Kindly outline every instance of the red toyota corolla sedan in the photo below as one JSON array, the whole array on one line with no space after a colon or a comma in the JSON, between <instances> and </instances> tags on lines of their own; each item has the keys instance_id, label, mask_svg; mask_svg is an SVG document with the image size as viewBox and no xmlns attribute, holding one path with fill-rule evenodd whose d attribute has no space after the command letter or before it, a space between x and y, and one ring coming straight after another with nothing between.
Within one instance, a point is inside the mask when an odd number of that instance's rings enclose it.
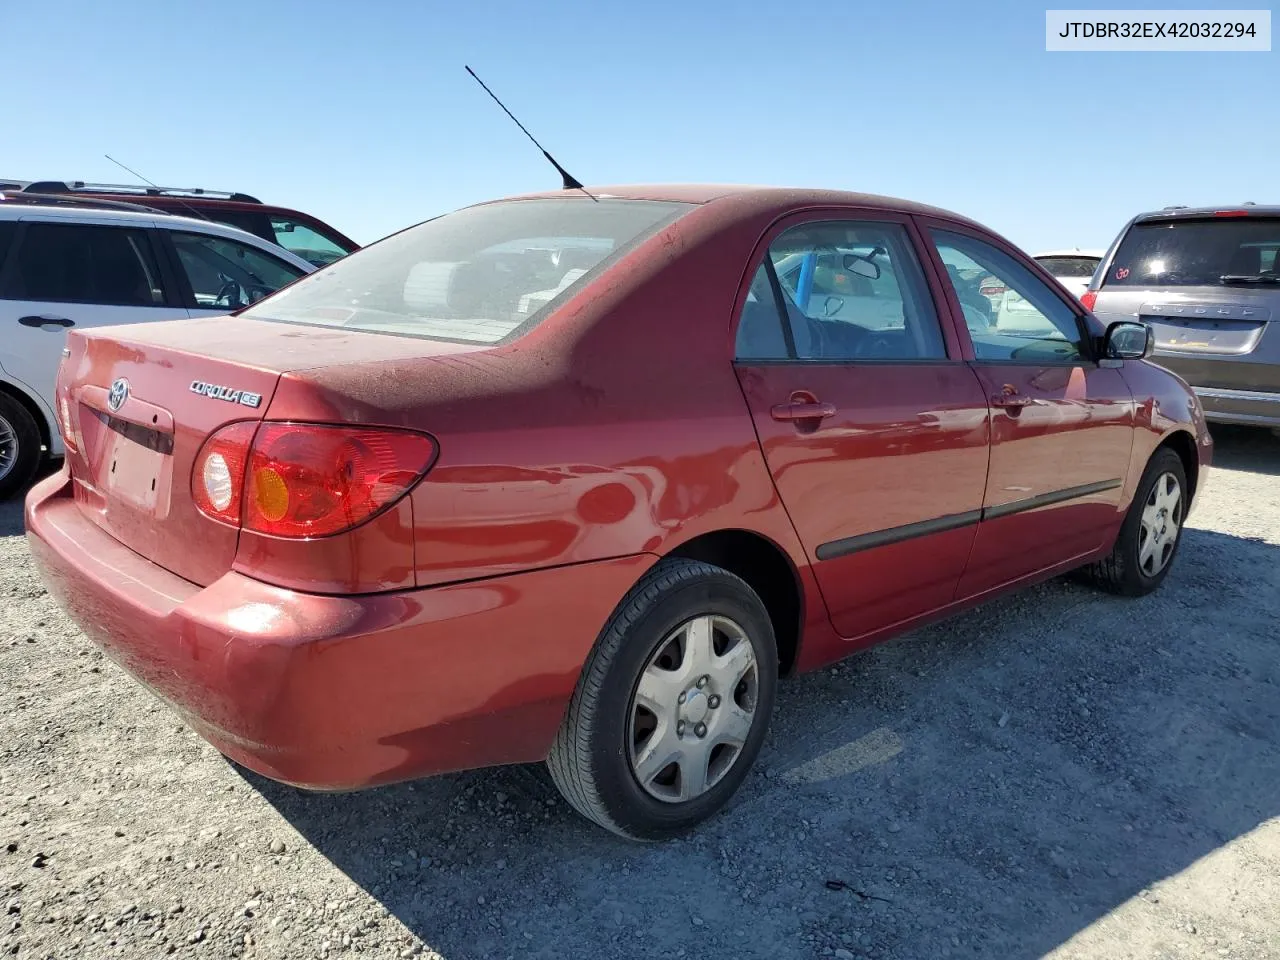
<instances>
[{"instance_id":1,"label":"red toyota corolla sedan","mask_svg":"<svg viewBox=\"0 0 1280 960\"><path fill-rule=\"evenodd\" d=\"M1212 449L1199 404L1183 381L1150 363L1146 326L1099 323L1030 258L969 219L908 202L841 192L685 186L591 189L484 203L423 223L358 252L231 317L71 332L56 392L67 462L27 497L27 535L48 584L83 629L227 756L267 776L311 789L350 789L484 765L544 761L570 804L602 826L632 838L661 838L688 828L723 806L746 776L765 736L779 674L814 669L891 635L1016 587L1084 566L1104 588L1137 596L1167 576Z\"/></svg>"}]
</instances>

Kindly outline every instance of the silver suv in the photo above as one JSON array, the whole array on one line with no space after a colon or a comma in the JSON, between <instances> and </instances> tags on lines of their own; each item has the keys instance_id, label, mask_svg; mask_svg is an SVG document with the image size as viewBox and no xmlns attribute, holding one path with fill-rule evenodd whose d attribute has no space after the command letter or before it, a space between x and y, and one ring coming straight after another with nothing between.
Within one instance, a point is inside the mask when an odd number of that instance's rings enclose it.
<instances>
[{"instance_id":1,"label":"silver suv","mask_svg":"<svg viewBox=\"0 0 1280 960\"><path fill-rule=\"evenodd\" d=\"M1209 421L1280 428L1280 206L1243 205L1231 208L1172 208L1136 216L1119 234L1097 268L1082 301L1104 322L1137 318L1153 327L1156 337L1155 361L1183 377L1197 391Z\"/></svg>"},{"instance_id":2,"label":"silver suv","mask_svg":"<svg viewBox=\"0 0 1280 960\"><path fill-rule=\"evenodd\" d=\"M55 196L9 195L0 190L0 501L23 489L44 458L62 457L64 437L59 425L54 386L68 329L222 315L245 306L316 269L310 262L256 236L223 224L168 215L124 202Z\"/></svg>"}]
</instances>

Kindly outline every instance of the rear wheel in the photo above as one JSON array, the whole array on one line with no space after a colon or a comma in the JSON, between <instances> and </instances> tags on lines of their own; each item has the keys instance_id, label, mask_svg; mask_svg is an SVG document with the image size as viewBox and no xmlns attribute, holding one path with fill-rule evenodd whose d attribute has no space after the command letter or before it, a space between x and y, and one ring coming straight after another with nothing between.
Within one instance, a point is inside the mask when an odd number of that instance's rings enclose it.
<instances>
[{"instance_id":1,"label":"rear wheel","mask_svg":"<svg viewBox=\"0 0 1280 960\"><path fill-rule=\"evenodd\" d=\"M1131 596L1146 595L1159 586L1171 568L1181 539L1182 525L1189 502L1185 469L1181 458L1172 450L1162 447L1151 459L1142 477L1112 552L1108 557L1088 569L1093 581L1108 592Z\"/></svg>"},{"instance_id":2,"label":"rear wheel","mask_svg":"<svg viewBox=\"0 0 1280 960\"><path fill-rule=\"evenodd\" d=\"M565 799L583 815L619 835L641 840L658 840L685 832L720 809L738 788L761 748L773 706L777 674L777 655L771 622L761 600L742 579L721 568L689 559L663 560L632 589L607 624L587 662L547 763L553 779Z\"/></svg>"},{"instance_id":3,"label":"rear wheel","mask_svg":"<svg viewBox=\"0 0 1280 960\"><path fill-rule=\"evenodd\" d=\"M11 396L0 391L0 500L8 499L26 488L39 466L42 456L42 451L39 428L25 407Z\"/></svg>"}]
</instances>

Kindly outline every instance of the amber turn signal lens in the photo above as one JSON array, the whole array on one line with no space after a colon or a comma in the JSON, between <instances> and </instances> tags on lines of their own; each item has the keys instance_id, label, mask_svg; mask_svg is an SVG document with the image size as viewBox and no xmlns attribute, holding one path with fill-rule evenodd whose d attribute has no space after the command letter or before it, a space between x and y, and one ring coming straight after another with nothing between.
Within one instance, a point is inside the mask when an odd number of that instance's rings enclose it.
<instances>
[{"instance_id":1,"label":"amber turn signal lens","mask_svg":"<svg viewBox=\"0 0 1280 960\"><path fill-rule=\"evenodd\" d=\"M254 507L259 515L271 522L277 522L287 514L289 503L289 490L282 477L270 466L255 470L252 481L252 497Z\"/></svg>"}]
</instances>

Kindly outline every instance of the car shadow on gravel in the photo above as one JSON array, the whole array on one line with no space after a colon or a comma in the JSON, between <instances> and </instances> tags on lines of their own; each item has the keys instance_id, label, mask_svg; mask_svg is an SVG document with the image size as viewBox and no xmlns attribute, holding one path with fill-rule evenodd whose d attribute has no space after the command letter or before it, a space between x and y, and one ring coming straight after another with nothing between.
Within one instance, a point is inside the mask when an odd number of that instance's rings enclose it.
<instances>
[{"instance_id":1,"label":"car shadow on gravel","mask_svg":"<svg viewBox=\"0 0 1280 960\"><path fill-rule=\"evenodd\" d=\"M19 498L0 502L0 537L17 536L23 534L24 530L23 509L23 501Z\"/></svg>"},{"instance_id":2,"label":"car shadow on gravel","mask_svg":"<svg viewBox=\"0 0 1280 960\"><path fill-rule=\"evenodd\" d=\"M1227 469L1251 472L1271 476L1280 476L1280 437L1266 429L1228 425L1213 425L1212 432L1215 448L1213 465Z\"/></svg>"},{"instance_id":3,"label":"car shadow on gravel","mask_svg":"<svg viewBox=\"0 0 1280 960\"><path fill-rule=\"evenodd\" d=\"M561 802L541 768L511 768L464 774L342 796L306 794L245 773L254 786L315 848L445 958L519 957L1040 957L1128 900L1141 896L1142 909L1161 910L1156 885L1280 813L1280 671L1273 641L1280 588L1280 549L1268 543L1189 528L1178 565L1160 593L1140 600L1114 599L1073 583L1052 582L876 648L835 668L784 683L767 749L730 809L687 839L653 847L622 842L579 819Z\"/></svg>"},{"instance_id":4,"label":"car shadow on gravel","mask_svg":"<svg viewBox=\"0 0 1280 960\"><path fill-rule=\"evenodd\" d=\"M7 500L0 500L0 537L23 535L25 529L24 520L24 503L29 487L24 489ZM33 483L38 482L62 467L62 462L58 460L45 462L37 471Z\"/></svg>"}]
</instances>

